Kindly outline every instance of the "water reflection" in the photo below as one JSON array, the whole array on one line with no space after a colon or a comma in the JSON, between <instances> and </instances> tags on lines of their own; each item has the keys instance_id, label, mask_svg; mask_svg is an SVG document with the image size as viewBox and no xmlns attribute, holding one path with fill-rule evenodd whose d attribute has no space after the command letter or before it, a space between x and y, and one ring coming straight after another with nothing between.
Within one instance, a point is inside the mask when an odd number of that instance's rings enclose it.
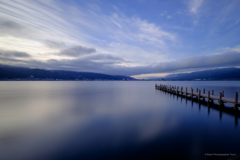
<instances>
[{"instance_id":1,"label":"water reflection","mask_svg":"<svg viewBox=\"0 0 240 160\"><path fill-rule=\"evenodd\" d=\"M222 120L219 124L219 106L215 106L202 100L200 102L200 113L198 99L181 97L167 93L154 90L154 82L33 82L24 83L18 82L12 83L0 83L1 92L0 95L0 159L6 159L10 160L21 159L27 160L38 159L51 160L86 159L197 159L195 158L204 159L204 153L219 152L229 152L239 154L238 146L240 142L239 134L239 130L232 122L232 115L222 109ZM240 114L236 113L235 122L236 123ZM184 98L187 100L185 105ZM209 105L209 108L203 107Z\"/></svg>"},{"instance_id":2,"label":"water reflection","mask_svg":"<svg viewBox=\"0 0 240 160\"><path fill-rule=\"evenodd\" d=\"M196 104L197 102L198 106L200 112L201 108L202 105L208 108L208 115L210 115L210 109L213 109L219 111L219 119L221 122L222 118L222 114L223 112L228 114L232 116L234 116L235 124L237 127L238 125L238 118L240 118L240 112L238 108L234 108L233 106L229 107L230 106L226 107L224 103L219 104L215 104L213 100L205 100L205 98L198 99L198 97L194 96L192 97L188 95L189 96L184 96L166 92L164 93L168 93L174 100L175 95L176 96L178 101L178 97L181 97L181 101L182 103L182 98L185 98L187 104L188 101L191 101L191 106L193 107L195 102Z\"/></svg>"}]
</instances>

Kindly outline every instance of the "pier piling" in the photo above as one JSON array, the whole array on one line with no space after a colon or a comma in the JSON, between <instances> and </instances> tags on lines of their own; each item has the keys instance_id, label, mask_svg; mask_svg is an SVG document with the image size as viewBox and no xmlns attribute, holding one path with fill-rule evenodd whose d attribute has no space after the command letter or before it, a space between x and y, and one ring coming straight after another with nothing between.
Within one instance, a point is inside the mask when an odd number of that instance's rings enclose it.
<instances>
[{"instance_id":1,"label":"pier piling","mask_svg":"<svg viewBox=\"0 0 240 160\"><path fill-rule=\"evenodd\" d=\"M201 90L199 90L198 95L198 100L200 100L201 96Z\"/></svg>"},{"instance_id":2,"label":"pier piling","mask_svg":"<svg viewBox=\"0 0 240 160\"><path fill-rule=\"evenodd\" d=\"M208 102L210 102L210 91L208 91Z\"/></svg>"},{"instance_id":3,"label":"pier piling","mask_svg":"<svg viewBox=\"0 0 240 160\"><path fill-rule=\"evenodd\" d=\"M236 92L235 95L235 106L234 106L237 110L238 104L237 105L238 102L238 92Z\"/></svg>"},{"instance_id":4,"label":"pier piling","mask_svg":"<svg viewBox=\"0 0 240 160\"><path fill-rule=\"evenodd\" d=\"M197 96L195 97L199 100L199 104L201 99L202 98L204 102L206 97L207 98L207 102L214 102L214 100L217 100L219 102L219 106L224 106L224 103L230 103L234 104L234 108L236 108L236 109L240 106L240 102L238 99L238 92L235 93L235 98L231 98L225 97L224 92L224 91L219 92L219 96L215 95L214 94L214 90L208 91L206 95L205 93L205 89L202 90L202 94L201 95L201 90L196 89L197 92L193 92L193 90L192 86L190 92L187 91L187 86L185 90L184 91L183 86L179 87L179 86L168 85L162 84L159 85L155 84L155 88L163 91L168 92L171 94L176 94L177 96L181 96L179 95L180 93L182 98L184 94L185 96L186 100L188 96L186 95L191 95L191 99L193 100L193 96Z\"/></svg>"},{"instance_id":5,"label":"pier piling","mask_svg":"<svg viewBox=\"0 0 240 160\"><path fill-rule=\"evenodd\" d=\"M193 89L191 87L191 98L193 98Z\"/></svg>"},{"instance_id":6,"label":"pier piling","mask_svg":"<svg viewBox=\"0 0 240 160\"><path fill-rule=\"evenodd\" d=\"M186 88L185 96L187 99L187 86Z\"/></svg>"}]
</instances>

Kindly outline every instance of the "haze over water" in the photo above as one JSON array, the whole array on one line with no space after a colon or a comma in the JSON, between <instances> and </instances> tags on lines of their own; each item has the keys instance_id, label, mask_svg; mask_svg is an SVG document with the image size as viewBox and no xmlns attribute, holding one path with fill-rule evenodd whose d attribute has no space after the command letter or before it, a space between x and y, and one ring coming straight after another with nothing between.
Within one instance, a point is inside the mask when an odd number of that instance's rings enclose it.
<instances>
[{"instance_id":1,"label":"haze over water","mask_svg":"<svg viewBox=\"0 0 240 160\"><path fill-rule=\"evenodd\" d=\"M11 160L20 159L29 160L38 159L51 160L58 159L62 160L77 159L189 159L227 159L235 156L204 156L212 153L240 155L240 130L238 112L233 110L228 113L211 104L209 107L205 104L179 97L155 89L155 82L151 81L68 81L52 82L0 82L0 158ZM225 97L234 97L235 92L240 93L240 83L232 81L183 81L179 82L175 81L161 81L156 84L162 83L186 87L196 89L196 88L210 90L214 89L216 96L224 89ZM233 107L230 103L227 107Z\"/></svg>"}]
</instances>

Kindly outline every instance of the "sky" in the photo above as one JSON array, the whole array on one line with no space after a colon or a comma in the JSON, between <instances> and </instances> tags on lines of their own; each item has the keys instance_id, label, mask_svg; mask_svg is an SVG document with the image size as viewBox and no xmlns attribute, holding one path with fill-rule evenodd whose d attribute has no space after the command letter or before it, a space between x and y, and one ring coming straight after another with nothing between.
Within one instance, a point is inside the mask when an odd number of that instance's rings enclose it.
<instances>
[{"instance_id":1,"label":"sky","mask_svg":"<svg viewBox=\"0 0 240 160\"><path fill-rule=\"evenodd\" d=\"M40 1L36 0L0 0L0 64L6 65L45 69L100 73L114 75L122 75L131 76L135 78L145 78L162 77L174 73L183 73L217 68L236 67L240 67L240 0L234 0L125 0L44 0Z\"/></svg>"}]
</instances>

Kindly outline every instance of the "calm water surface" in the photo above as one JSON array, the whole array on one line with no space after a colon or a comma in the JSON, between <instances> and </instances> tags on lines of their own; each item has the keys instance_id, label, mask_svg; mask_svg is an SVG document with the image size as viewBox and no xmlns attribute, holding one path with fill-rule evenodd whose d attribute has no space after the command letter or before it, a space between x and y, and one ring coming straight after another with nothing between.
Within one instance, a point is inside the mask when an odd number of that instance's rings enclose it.
<instances>
[{"instance_id":1,"label":"calm water surface","mask_svg":"<svg viewBox=\"0 0 240 160\"><path fill-rule=\"evenodd\" d=\"M155 82L132 82L126 81L84 82L81 81L77 82L0 82L0 160L36 160L107 159L228 159L240 154L240 139L239 112L232 109L222 109L216 104L208 104L203 101L199 103L195 100L187 99L161 91L155 89ZM218 96L220 91L225 90L225 97L234 97L236 91L240 93L240 82L206 81L202 82L198 81L183 81L179 82L175 81L168 82L164 81L164 84L177 85L190 88L190 87L209 90L213 89ZM213 154L229 154L224 156L210 155ZM234 106L230 104L225 107L231 107Z\"/></svg>"}]
</instances>

